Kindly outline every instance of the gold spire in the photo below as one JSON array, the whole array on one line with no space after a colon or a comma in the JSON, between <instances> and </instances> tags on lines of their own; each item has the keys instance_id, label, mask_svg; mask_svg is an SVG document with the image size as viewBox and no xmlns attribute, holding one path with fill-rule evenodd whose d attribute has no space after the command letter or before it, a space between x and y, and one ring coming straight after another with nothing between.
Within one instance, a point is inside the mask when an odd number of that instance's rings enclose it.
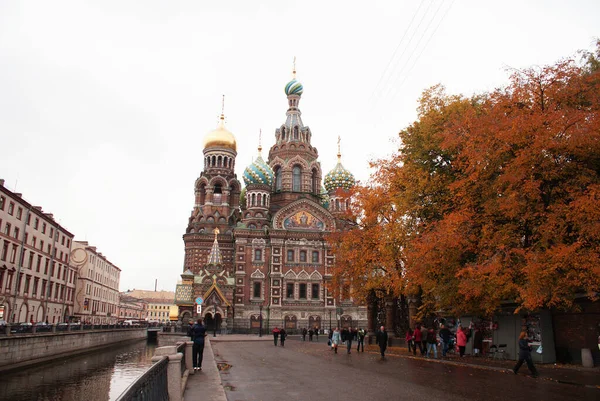
<instances>
[{"instance_id":1,"label":"gold spire","mask_svg":"<svg viewBox=\"0 0 600 401\"><path fill-rule=\"evenodd\" d=\"M220 232L219 228L218 227L214 229L213 232L215 237L214 238L216 242L217 238L217 237Z\"/></svg>"},{"instance_id":2,"label":"gold spire","mask_svg":"<svg viewBox=\"0 0 600 401\"><path fill-rule=\"evenodd\" d=\"M216 129L210 132L205 136L204 141L204 148L211 147L223 147L231 149L236 152L237 148L237 144L234 135L229 131L225 128L224 119L225 121L224 112L224 107L225 95L223 95L222 100L222 108L221 113L218 124Z\"/></svg>"},{"instance_id":3,"label":"gold spire","mask_svg":"<svg viewBox=\"0 0 600 401\"><path fill-rule=\"evenodd\" d=\"M293 79L296 79L296 56L294 56L293 67Z\"/></svg>"},{"instance_id":4,"label":"gold spire","mask_svg":"<svg viewBox=\"0 0 600 401\"><path fill-rule=\"evenodd\" d=\"M259 157L261 156L262 146L261 142L262 138L262 129L259 129L259 142L258 149Z\"/></svg>"},{"instance_id":5,"label":"gold spire","mask_svg":"<svg viewBox=\"0 0 600 401\"><path fill-rule=\"evenodd\" d=\"M225 96L223 93L222 98L222 107L221 116L221 120L224 120L224 108Z\"/></svg>"},{"instance_id":6,"label":"gold spire","mask_svg":"<svg viewBox=\"0 0 600 401\"><path fill-rule=\"evenodd\" d=\"M338 151L337 155L338 159L338 163L342 162L341 161L341 150L340 146L341 140L341 138L338 134L338 142L337 140L338 146Z\"/></svg>"}]
</instances>

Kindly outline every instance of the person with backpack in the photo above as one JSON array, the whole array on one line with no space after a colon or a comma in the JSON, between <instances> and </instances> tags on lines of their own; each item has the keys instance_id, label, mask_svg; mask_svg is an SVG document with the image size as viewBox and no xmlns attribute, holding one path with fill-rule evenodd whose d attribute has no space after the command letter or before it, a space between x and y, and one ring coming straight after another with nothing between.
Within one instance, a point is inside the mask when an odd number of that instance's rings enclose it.
<instances>
[{"instance_id":1,"label":"person with backpack","mask_svg":"<svg viewBox=\"0 0 600 401\"><path fill-rule=\"evenodd\" d=\"M357 352L361 352L361 348L363 353L364 351L364 342L366 333L365 332L362 328L357 328Z\"/></svg>"}]
</instances>

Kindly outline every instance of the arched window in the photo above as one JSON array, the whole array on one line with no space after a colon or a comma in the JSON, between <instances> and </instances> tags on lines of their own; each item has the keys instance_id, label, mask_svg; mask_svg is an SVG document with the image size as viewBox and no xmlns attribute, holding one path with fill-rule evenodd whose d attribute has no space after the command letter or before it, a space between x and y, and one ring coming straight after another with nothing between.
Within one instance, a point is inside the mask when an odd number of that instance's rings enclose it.
<instances>
[{"instance_id":1,"label":"arched window","mask_svg":"<svg viewBox=\"0 0 600 401\"><path fill-rule=\"evenodd\" d=\"M256 194L253 193L251 197L251 206L255 206L256 204Z\"/></svg>"},{"instance_id":2,"label":"arched window","mask_svg":"<svg viewBox=\"0 0 600 401\"><path fill-rule=\"evenodd\" d=\"M316 195L320 194L319 193L319 187L318 183L317 170L313 168L312 173L311 181L312 187L312 192Z\"/></svg>"},{"instance_id":3,"label":"arched window","mask_svg":"<svg viewBox=\"0 0 600 401\"><path fill-rule=\"evenodd\" d=\"M285 141L286 132L285 127L282 127L281 132L281 137L282 141Z\"/></svg>"},{"instance_id":4,"label":"arched window","mask_svg":"<svg viewBox=\"0 0 600 401\"><path fill-rule=\"evenodd\" d=\"M275 171L275 190L277 191L281 191L282 187L282 181L281 172L281 168L279 167L277 167Z\"/></svg>"},{"instance_id":5,"label":"arched window","mask_svg":"<svg viewBox=\"0 0 600 401\"><path fill-rule=\"evenodd\" d=\"M340 204L339 199L336 199L335 202L335 210L340 210Z\"/></svg>"},{"instance_id":6,"label":"arched window","mask_svg":"<svg viewBox=\"0 0 600 401\"><path fill-rule=\"evenodd\" d=\"M293 167L292 187L292 191L296 192L300 192L301 190L301 169L298 165Z\"/></svg>"},{"instance_id":7,"label":"arched window","mask_svg":"<svg viewBox=\"0 0 600 401\"><path fill-rule=\"evenodd\" d=\"M222 200L222 191L221 184L215 184L213 194L213 204L221 204Z\"/></svg>"},{"instance_id":8,"label":"arched window","mask_svg":"<svg viewBox=\"0 0 600 401\"><path fill-rule=\"evenodd\" d=\"M212 163L211 167L216 167L216 156L212 156Z\"/></svg>"},{"instance_id":9,"label":"arched window","mask_svg":"<svg viewBox=\"0 0 600 401\"><path fill-rule=\"evenodd\" d=\"M298 126L295 126L294 129L294 140L298 140L299 139Z\"/></svg>"}]
</instances>

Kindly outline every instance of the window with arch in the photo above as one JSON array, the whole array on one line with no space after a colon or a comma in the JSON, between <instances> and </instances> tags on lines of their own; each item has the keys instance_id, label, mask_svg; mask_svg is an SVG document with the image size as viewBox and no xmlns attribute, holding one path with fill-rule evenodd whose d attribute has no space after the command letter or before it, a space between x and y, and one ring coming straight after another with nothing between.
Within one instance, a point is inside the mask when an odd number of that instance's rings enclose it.
<instances>
[{"instance_id":1,"label":"window with arch","mask_svg":"<svg viewBox=\"0 0 600 401\"><path fill-rule=\"evenodd\" d=\"M213 194L213 204L221 204L222 200L222 189L221 184L215 184Z\"/></svg>"},{"instance_id":2,"label":"window with arch","mask_svg":"<svg viewBox=\"0 0 600 401\"><path fill-rule=\"evenodd\" d=\"M255 249L254 252L254 260L257 261L262 261L262 250L260 249Z\"/></svg>"},{"instance_id":3,"label":"window with arch","mask_svg":"<svg viewBox=\"0 0 600 401\"><path fill-rule=\"evenodd\" d=\"M292 139L297 140L299 139L299 133L298 126L295 126L294 129L294 138Z\"/></svg>"},{"instance_id":4,"label":"window with arch","mask_svg":"<svg viewBox=\"0 0 600 401\"><path fill-rule=\"evenodd\" d=\"M301 169L298 165L293 167L292 176L292 191L299 192L301 191Z\"/></svg>"},{"instance_id":5,"label":"window with arch","mask_svg":"<svg viewBox=\"0 0 600 401\"><path fill-rule=\"evenodd\" d=\"M286 133L285 127L282 127L281 132L281 138L284 142L285 141Z\"/></svg>"},{"instance_id":6,"label":"window with arch","mask_svg":"<svg viewBox=\"0 0 600 401\"><path fill-rule=\"evenodd\" d=\"M282 187L282 180L281 167L277 166L275 170L275 190L277 191L281 191Z\"/></svg>"},{"instance_id":7,"label":"window with arch","mask_svg":"<svg viewBox=\"0 0 600 401\"><path fill-rule=\"evenodd\" d=\"M317 171L314 167L312 171L311 180L312 192L317 195L319 194L319 187L318 182Z\"/></svg>"}]
</instances>

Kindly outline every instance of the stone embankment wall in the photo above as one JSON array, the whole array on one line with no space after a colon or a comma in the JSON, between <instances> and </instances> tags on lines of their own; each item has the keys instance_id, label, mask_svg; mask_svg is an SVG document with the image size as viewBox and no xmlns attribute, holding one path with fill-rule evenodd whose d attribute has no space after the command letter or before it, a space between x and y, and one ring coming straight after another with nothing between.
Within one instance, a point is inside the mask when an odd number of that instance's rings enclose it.
<instances>
[{"instance_id":1,"label":"stone embankment wall","mask_svg":"<svg viewBox=\"0 0 600 401\"><path fill-rule=\"evenodd\" d=\"M0 337L0 372L15 369L50 360L93 351L113 344L137 340L146 338L146 328L138 329L122 329L113 331L107 330L55 333Z\"/></svg>"}]
</instances>

